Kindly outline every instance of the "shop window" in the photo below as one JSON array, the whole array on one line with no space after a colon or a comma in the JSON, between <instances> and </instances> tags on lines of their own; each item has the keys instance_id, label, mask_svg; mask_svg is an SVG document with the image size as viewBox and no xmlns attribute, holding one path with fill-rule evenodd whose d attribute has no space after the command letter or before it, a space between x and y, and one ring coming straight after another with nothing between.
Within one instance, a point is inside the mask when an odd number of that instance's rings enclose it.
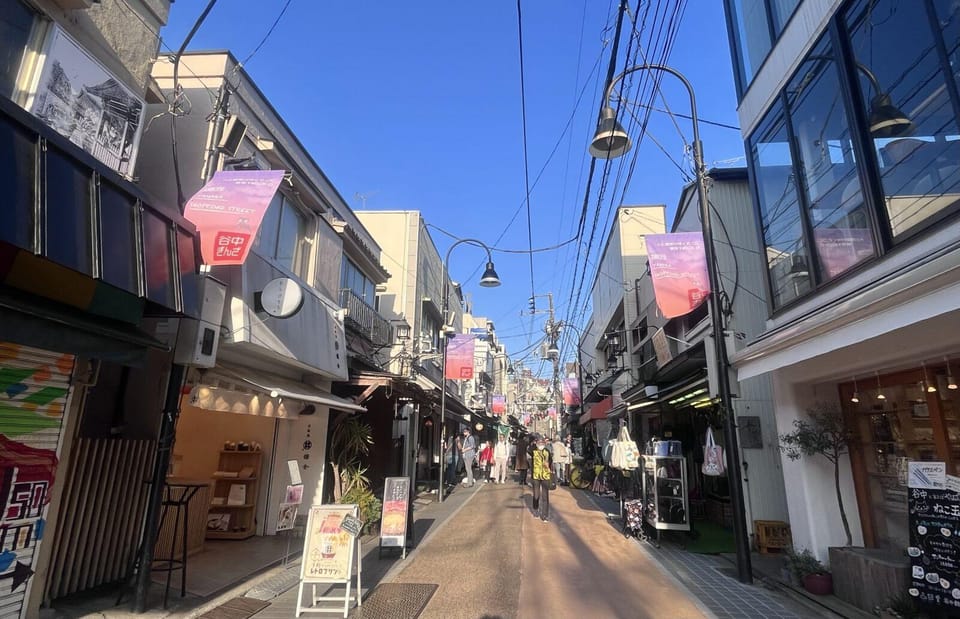
<instances>
[{"instance_id":1,"label":"shop window","mask_svg":"<svg viewBox=\"0 0 960 619\"><path fill-rule=\"evenodd\" d=\"M45 200L45 232L44 255L58 263L80 272L90 275L92 271L92 227L91 222L92 184L91 173L88 168L78 166L73 158L48 144L46 156Z\"/></svg>"},{"instance_id":2,"label":"shop window","mask_svg":"<svg viewBox=\"0 0 960 619\"><path fill-rule=\"evenodd\" d=\"M375 305L375 285L351 260L345 259L342 267L341 288L350 290L358 297L372 307Z\"/></svg>"},{"instance_id":3,"label":"shop window","mask_svg":"<svg viewBox=\"0 0 960 619\"><path fill-rule=\"evenodd\" d=\"M806 212L812 232L812 245L817 259L820 281L830 280L875 255L874 240L862 193L837 67L829 44L822 40L800 66L787 88L787 109L791 121L797 157L795 164L806 198Z\"/></svg>"},{"instance_id":4,"label":"shop window","mask_svg":"<svg viewBox=\"0 0 960 619\"><path fill-rule=\"evenodd\" d=\"M35 200L36 160L37 145L35 137L7 121L6 118L0 118L0 194L4 200L5 222L0 228L0 240L28 250L34 249Z\"/></svg>"},{"instance_id":5,"label":"shop window","mask_svg":"<svg viewBox=\"0 0 960 619\"><path fill-rule=\"evenodd\" d=\"M951 60L960 68L960 9L956 2L904 3L891 0L859 0L845 12L843 21L849 35L857 69L859 91L856 102L867 119L875 152L890 229L895 239L930 223L939 215L960 210L960 112L955 72L951 75Z\"/></svg>"},{"instance_id":6,"label":"shop window","mask_svg":"<svg viewBox=\"0 0 960 619\"><path fill-rule=\"evenodd\" d=\"M139 296L138 273L138 260L136 232L136 214L137 200L107 182L101 182L99 194L100 198L101 269L102 279L108 283Z\"/></svg>"},{"instance_id":7,"label":"shop window","mask_svg":"<svg viewBox=\"0 0 960 619\"><path fill-rule=\"evenodd\" d=\"M8 1L0 12L0 95L9 98L13 98L24 54L29 44L34 23L35 13L19 0Z\"/></svg>"},{"instance_id":8,"label":"shop window","mask_svg":"<svg viewBox=\"0 0 960 619\"><path fill-rule=\"evenodd\" d=\"M803 227L786 124L782 106L776 103L749 140L750 157L754 173L762 234L771 290L771 297L774 308L778 308L812 290L812 281L808 266L809 258L804 240Z\"/></svg>"},{"instance_id":9,"label":"shop window","mask_svg":"<svg viewBox=\"0 0 960 619\"><path fill-rule=\"evenodd\" d=\"M146 290L148 299L168 308L176 308L175 290L173 280L171 229L169 222L148 210L142 213L144 254L148 257L145 264L146 274Z\"/></svg>"},{"instance_id":10,"label":"shop window","mask_svg":"<svg viewBox=\"0 0 960 619\"><path fill-rule=\"evenodd\" d=\"M182 297L182 312L189 316L198 316L200 311L199 286L198 264L193 236L178 227L177 232L177 247Z\"/></svg>"}]
</instances>

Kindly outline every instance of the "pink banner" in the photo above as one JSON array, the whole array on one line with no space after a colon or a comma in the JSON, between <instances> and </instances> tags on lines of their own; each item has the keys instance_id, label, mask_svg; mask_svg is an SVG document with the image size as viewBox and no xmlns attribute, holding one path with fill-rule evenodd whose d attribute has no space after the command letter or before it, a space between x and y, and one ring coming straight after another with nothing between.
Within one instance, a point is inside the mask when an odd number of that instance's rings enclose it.
<instances>
[{"instance_id":1,"label":"pink banner","mask_svg":"<svg viewBox=\"0 0 960 619\"><path fill-rule=\"evenodd\" d=\"M551 407L547 409L546 414L547 417L556 419L557 414L557 410L553 407Z\"/></svg>"},{"instance_id":2,"label":"pink banner","mask_svg":"<svg viewBox=\"0 0 960 619\"><path fill-rule=\"evenodd\" d=\"M208 265L239 265L244 263L266 211L284 175L284 170L217 171L213 178L188 201L183 215L197 227L200 235L203 261Z\"/></svg>"},{"instance_id":3,"label":"pink banner","mask_svg":"<svg viewBox=\"0 0 960 619\"><path fill-rule=\"evenodd\" d=\"M563 401L565 405L570 406L579 405L581 402L581 396L579 382L577 378L564 378L562 385Z\"/></svg>"},{"instance_id":4,"label":"pink banner","mask_svg":"<svg viewBox=\"0 0 960 619\"><path fill-rule=\"evenodd\" d=\"M647 251L657 304L664 317L669 319L687 314L701 304L707 297L710 292L710 288L702 233L698 232L652 235L645 235Z\"/></svg>"},{"instance_id":5,"label":"pink banner","mask_svg":"<svg viewBox=\"0 0 960 619\"><path fill-rule=\"evenodd\" d=\"M445 378L457 380L474 378L474 357L475 337L471 334L455 334L449 338L447 346L447 357Z\"/></svg>"},{"instance_id":6,"label":"pink banner","mask_svg":"<svg viewBox=\"0 0 960 619\"><path fill-rule=\"evenodd\" d=\"M492 413L497 414L502 414L506 412L506 397L503 395L492 395Z\"/></svg>"},{"instance_id":7,"label":"pink banner","mask_svg":"<svg viewBox=\"0 0 960 619\"><path fill-rule=\"evenodd\" d=\"M833 278L865 259L872 257L874 253L873 239L869 229L815 228L813 232L821 267L828 278Z\"/></svg>"}]
</instances>

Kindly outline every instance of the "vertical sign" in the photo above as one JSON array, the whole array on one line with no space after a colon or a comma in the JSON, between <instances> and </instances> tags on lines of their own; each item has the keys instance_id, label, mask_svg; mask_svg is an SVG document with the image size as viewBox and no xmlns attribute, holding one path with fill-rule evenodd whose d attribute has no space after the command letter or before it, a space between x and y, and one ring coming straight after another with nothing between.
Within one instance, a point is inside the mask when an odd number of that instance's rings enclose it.
<instances>
[{"instance_id":1,"label":"vertical sign","mask_svg":"<svg viewBox=\"0 0 960 619\"><path fill-rule=\"evenodd\" d=\"M350 581L355 538L339 526L346 515L357 516L357 505L337 505L312 506L309 513L308 525L302 560L301 577L302 583L334 583Z\"/></svg>"},{"instance_id":2,"label":"vertical sign","mask_svg":"<svg viewBox=\"0 0 960 619\"><path fill-rule=\"evenodd\" d=\"M565 405L570 406L581 405L581 396L579 382L577 378L565 378L563 381L563 400Z\"/></svg>"},{"instance_id":3,"label":"vertical sign","mask_svg":"<svg viewBox=\"0 0 960 619\"><path fill-rule=\"evenodd\" d=\"M707 297L710 291L710 287L702 233L698 232L650 235L645 236L651 273L657 305L666 319L685 315L700 305Z\"/></svg>"},{"instance_id":4,"label":"vertical sign","mask_svg":"<svg viewBox=\"0 0 960 619\"><path fill-rule=\"evenodd\" d=\"M380 534L380 547L392 547L405 548L410 488L410 479L406 477L387 477L385 483Z\"/></svg>"},{"instance_id":5,"label":"vertical sign","mask_svg":"<svg viewBox=\"0 0 960 619\"><path fill-rule=\"evenodd\" d=\"M453 334L447 343L446 368L445 378L457 380L474 378L474 359L475 337L469 334Z\"/></svg>"},{"instance_id":6,"label":"vertical sign","mask_svg":"<svg viewBox=\"0 0 960 619\"><path fill-rule=\"evenodd\" d=\"M493 414L500 415L506 412L506 396L502 395L492 395L492 404L491 409Z\"/></svg>"},{"instance_id":7,"label":"vertical sign","mask_svg":"<svg viewBox=\"0 0 960 619\"><path fill-rule=\"evenodd\" d=\"M911 566L911 580L908 592L919 604L957 613L960 609L960 551L957 546L957 536L960 532L960 495L948 489L920 488L909 488L908 501L908 518L910 533L910 545L907 549Z\"/></svg>"}]
</instances>

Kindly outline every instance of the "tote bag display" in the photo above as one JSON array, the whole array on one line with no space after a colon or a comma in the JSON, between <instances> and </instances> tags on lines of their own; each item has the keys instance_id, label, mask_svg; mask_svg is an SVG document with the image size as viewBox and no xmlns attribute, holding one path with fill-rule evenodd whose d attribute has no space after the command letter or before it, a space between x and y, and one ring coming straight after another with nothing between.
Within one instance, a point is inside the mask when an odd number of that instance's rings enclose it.
<instances>
[{"instance_id":1,"label":"tote bag display","mask_svg":"<svg viewBox=\"0 0 960 619\"><path fill-rule=\"evenodd\" d=\"M704 475L709 476L722 476L726 473L724 452L722 447L716 444L713 436L712 429L708 426L706 432L704 451L704 459L701 470Z\"/></svg>"},{"instance_id":2,"label":"tote bag display","mask_svg":"<svg viewBox=\"0 0 960 619\"><path fill-rule=\"evenodd\" d=\"M640 456L640 452L635 442L630 437L626 426L620 429L619 442L622 452L621 469L631 470L639 467Z\"/></svg>"}]
</instances>

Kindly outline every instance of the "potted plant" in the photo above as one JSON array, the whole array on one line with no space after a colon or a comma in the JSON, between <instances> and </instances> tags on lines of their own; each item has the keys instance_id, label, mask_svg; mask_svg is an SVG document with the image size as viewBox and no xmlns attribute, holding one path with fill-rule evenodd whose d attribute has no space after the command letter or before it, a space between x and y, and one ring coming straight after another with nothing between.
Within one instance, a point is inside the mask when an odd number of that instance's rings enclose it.
<instances>
[{"instance_id":1,"label":"potted plant","mask_svg":"<svg viewBox=\"0 0 960 619\"><path fill-rule=\"evenodd\" d=\"M791 548L787 554L790 571L796 580L801 583L808 592L818 595L827 595L832 593L832 576L822 563L807 549L797 552Z\"/></svg>"},{"instance_id":2,"label":"potted plant","mask_svg":"<svg viewBox=\"0 0 960 619\"><path fill-rule=\"evenodd\" d=\"M348 416L340 418L331 434L331 466L334 478L333 489L335 502L343 504L358 504L360 519L364 522L363 533L367 534L373 531L381 513L381 503L371 489L369 480L366 474L368 469L362 465L362 460L369 452L370 447L373 443L371 427L357 416Z\"/></svg>"}]
</instances>

